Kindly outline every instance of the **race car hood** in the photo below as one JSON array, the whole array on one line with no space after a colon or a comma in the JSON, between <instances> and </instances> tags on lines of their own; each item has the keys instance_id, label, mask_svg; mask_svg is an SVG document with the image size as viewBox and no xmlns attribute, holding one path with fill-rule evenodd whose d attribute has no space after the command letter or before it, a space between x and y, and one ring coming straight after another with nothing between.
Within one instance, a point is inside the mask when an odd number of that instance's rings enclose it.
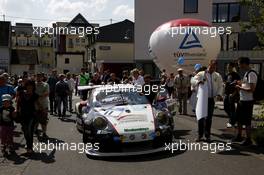
<instances>
[{"instance_id":1,"label":"race car hood","mask_svg":"<svg viewBox=\"0 0 264 175\"><path fill-rule=\"evenodd\" d=\"M102 108L104 107L96 108L97 112L101 115L105 117L113 126L120 135L122 135L132 133L152 132L156 130L155 129L154 119L152 107L151 105L128 105L124 106L116 106L108 108Z\"/></svg>"}]
</instances>

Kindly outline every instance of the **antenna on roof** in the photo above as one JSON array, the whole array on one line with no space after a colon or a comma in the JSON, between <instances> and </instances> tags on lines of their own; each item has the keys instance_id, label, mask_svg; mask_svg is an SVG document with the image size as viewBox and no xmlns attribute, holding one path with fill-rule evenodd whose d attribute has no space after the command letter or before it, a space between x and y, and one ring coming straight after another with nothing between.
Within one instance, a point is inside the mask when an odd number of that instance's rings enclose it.
<instances>
[{"instance_id":1,"label":"antenna on roof","mask_svg":"<svg viewBox=\"0 0 264 175\"><path fill-rule=\"evenodd\" d=\"M110 24L112 24L113 23L113 19L111 18L110 20Z\"/></svg>"},{"instance_id":2,"label":"antenna on roof","mask_svg":"<svg viewBox=\"0 0 264 175\"><path fill-rule=\"evenodd\" d=\"M3 14L3 21L5 21L5 14Z\"/></svg>"}]
</instances>

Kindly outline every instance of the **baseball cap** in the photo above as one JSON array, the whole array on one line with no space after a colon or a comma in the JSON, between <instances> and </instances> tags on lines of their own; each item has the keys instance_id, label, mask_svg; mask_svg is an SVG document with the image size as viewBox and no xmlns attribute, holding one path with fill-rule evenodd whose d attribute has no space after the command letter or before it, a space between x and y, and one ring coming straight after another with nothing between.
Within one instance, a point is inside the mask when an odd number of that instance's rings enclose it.
<instances>
[{"instance_id":1,"label":"baseball cap","mask_svg":"<svg viewBox=\"0 0 264 175\"><path fill-rule=\"evenodd\" d=\"M4 94L3 96L2 94L2 102L7 101L12 101L12 96L8 94Z\"/></svg>"}]
</instances>

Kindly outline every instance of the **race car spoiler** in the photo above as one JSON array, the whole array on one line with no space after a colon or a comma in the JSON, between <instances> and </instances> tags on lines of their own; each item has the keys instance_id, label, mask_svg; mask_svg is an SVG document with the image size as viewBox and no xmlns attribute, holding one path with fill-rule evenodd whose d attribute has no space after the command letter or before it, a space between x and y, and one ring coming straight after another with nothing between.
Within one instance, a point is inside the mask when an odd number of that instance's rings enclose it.
<instances>
[{"instance_id":1,"label":"race car spoiler","mask_svg":"<svg viewBox=\"0 0 264 175\"><path fill-rule=\"evenodd\" d=\"M93 89L102 87L104 85L94 85L90 86L89 85L85 86L78 86L78 88L76 88L80 91L85 90L92 90Z\"/></svg>"}]
</instances>

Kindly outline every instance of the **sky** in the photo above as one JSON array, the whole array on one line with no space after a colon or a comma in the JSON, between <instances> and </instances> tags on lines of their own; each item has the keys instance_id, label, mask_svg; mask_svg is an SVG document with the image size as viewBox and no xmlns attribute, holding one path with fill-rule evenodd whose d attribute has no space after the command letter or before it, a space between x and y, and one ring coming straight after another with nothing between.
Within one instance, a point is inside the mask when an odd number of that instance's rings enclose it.
<instances>
[{"instance_id":1,"label":"sky","mask_svg":"<svg viewBox=\"0 0 264 175\"><path fill-rule=\"evenodd\" d=\"M5 21L11 21L13 26L17 22L33 23L34 26L44 26L42 27L51 26L55 21L67 22L71 20L80 12L90 23L99 23L101 26L110 24L110 19L113 19L113 23L127 19L134 21L134 0L0 0L0 22L4 19L3 15L5 15Z\"/></svg>"}]
</instances>

